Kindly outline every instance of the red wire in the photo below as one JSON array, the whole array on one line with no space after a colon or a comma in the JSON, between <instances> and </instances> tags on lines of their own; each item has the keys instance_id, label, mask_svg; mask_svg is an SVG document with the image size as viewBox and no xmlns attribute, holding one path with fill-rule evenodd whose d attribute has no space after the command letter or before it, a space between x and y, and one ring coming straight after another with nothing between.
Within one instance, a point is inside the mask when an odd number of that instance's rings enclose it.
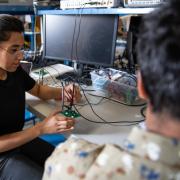
<instances>
[{"instance_id":1,"label":"red wire","mask_svg":"<svg viewBox=\"0 0 180 180\"><path fill-rule=\"evenodd\" d=\"M74 101L74 94L75 86L73 82L73 89L72 94L72 98L70 102L70 108L72 108Z\"/></svg>"}]
</instances>

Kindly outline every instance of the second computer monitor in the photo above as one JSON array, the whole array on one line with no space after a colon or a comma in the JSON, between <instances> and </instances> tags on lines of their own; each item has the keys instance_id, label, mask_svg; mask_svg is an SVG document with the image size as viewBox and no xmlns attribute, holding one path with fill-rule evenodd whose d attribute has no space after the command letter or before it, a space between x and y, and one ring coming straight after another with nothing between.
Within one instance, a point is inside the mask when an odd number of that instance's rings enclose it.
<instances>
[{"instance_id":1,"label":"second computer monitor","mask_svg":"<svg viewBox=\"0 0 180 180\"><path fill-rule=\"evenodd\" d=\"M44 42L44 57L49 59L62 60L67 60L71 61L73 60L80 63L107 66L111 66L114 60L116 40L117 32L118 20L118 16L114 15L45 15Z\"/></svg>"}]
</instances>

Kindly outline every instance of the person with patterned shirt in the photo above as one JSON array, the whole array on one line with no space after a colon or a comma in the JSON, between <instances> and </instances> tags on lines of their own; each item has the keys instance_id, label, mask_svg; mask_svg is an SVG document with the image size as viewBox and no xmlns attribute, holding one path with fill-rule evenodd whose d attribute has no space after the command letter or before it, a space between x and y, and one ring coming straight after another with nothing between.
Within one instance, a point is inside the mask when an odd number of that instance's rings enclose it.
<instances>
[{"instance_id":1,"label":"person with patterned shirt","mask_svg":"<svg viewBox=\"0 0 180 180\"><path fill-rule=\"evenodd\" d=\"M146 128L134 127L125 142L123 148L113 145L107 144L103 146L89 142L83 139L73 138L68 139L65 143L58 146L46 162L43 180L71 179L98 180L180 180L180 75L179 77L180 69L180 0L172 0L167 2L159 8L144 16L140 27L140 31L137 46L137 53L140 66L140 71L138 75L138 88L139 96L147 101L146 121L145 119Z\"/></svg>"}]
</instances>

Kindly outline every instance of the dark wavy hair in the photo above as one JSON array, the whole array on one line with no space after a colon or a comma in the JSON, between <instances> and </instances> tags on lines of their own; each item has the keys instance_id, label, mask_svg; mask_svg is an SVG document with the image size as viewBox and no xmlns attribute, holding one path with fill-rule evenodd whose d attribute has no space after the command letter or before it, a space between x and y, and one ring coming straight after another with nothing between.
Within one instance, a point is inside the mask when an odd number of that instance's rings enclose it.
<instances>
[{"instance_id":1,"label":"dark wavy hair","mask_svg":"<svg viewBox=\"0 0 180 180\"><path fill-rule=\"evenodd\" d=\"M24 32L24 27L22 21L21 21L15 17L11 15L5 14L0 14L0 42L5 41L7 41L10 37L11 32Z\"/></svg>"},{"instance_id":2,"label":"dark wavy hair","mask_svg":"<svg viewBox=\"0 0 180 180\"><path fill-rule=\"evenodd\" d=\"M152 104L154 112L168 112L172 117L180 119L180 0L171 0L166 4L149 14L144 16L141 26L137 46L137 51L138 59L140 66L142 78L144 85L144 87L149 97L150 103Z\"/></svg>"}]
</instances>

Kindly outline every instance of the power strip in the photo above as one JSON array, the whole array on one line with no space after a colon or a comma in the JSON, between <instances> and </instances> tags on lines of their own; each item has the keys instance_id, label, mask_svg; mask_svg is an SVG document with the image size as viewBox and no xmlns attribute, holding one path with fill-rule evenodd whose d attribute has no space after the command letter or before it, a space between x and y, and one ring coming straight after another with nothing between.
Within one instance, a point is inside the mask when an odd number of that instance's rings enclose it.
<instances>
[{"instance_id":1,"label":"power strip","mask_svg":"<svg viewBox=\"0 0 180 180\"><path fill-rule=\"evenodd\" d=\"M65 9L82 8L88 8L105 7L109 7L107 8L114 7L118 7L120 4L120 0L61 0L60 3L60 7L61 9Z\"/></svg>"},{"instance_id":2,"label":"power strip","mask_svg":"<svg viewBox=\"0 0 180 180\"><path fill-rule=\"evenodd\" d=\"M124 7L131 7L129 8L133 7L135 8L138 7L154 7L159 5L165 2L167 0L124 0Z\"/></svg>"}]
</instances>

